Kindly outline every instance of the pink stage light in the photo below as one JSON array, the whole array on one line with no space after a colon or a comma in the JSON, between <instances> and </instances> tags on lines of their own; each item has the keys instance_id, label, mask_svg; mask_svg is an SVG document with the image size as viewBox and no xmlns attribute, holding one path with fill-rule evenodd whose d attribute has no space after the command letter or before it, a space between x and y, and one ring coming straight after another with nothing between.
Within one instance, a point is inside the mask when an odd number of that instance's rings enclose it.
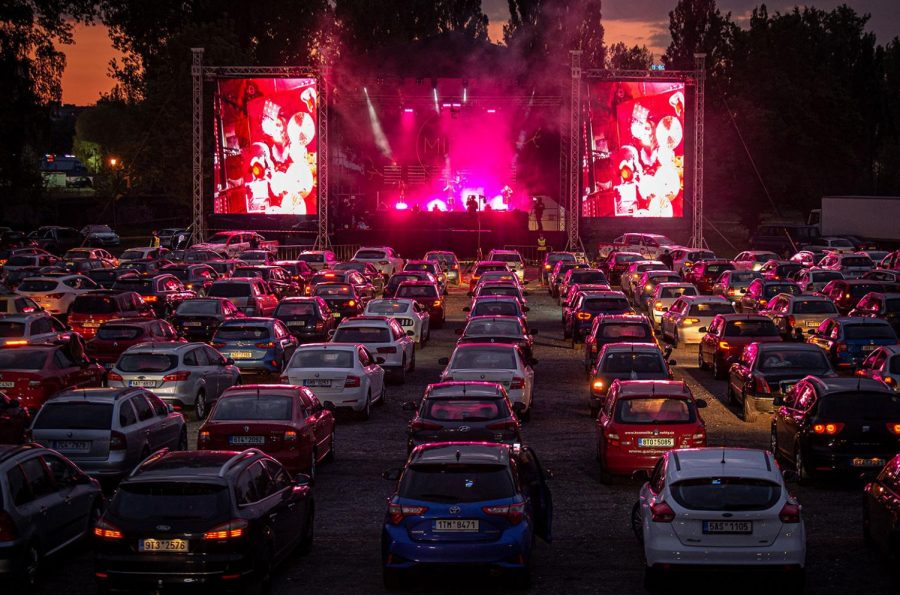
<instances>
[{"instance_id":1,"label":"pink stage light","mask_svg":"<svg viewBox=\"0 0 900 595\"><path fill-rule=\"evenodd\" d=\"M504 211L509 210L509 205L505 204L503 195L498 195L490 200L489 204L492 210L497 211Z\"/></svg>"},{"instance_id":2,"label":"pink stage light","mask_svg":"<svg viewBox=\"0 0 900 595\"><path fill-rule=\"evenodd\" d=\"M405 108L404 111L406 113L414 113L414 109L412 108Z\"/></svg>"},{"instance_id":3,"label":"pink stage light","mask_svg":"<svg viewBox=\"0 0 900 595\"><path fill-rule=\"evenodd\" d=\"M440 211L444 212L448 211L448 207L445 201L437 198L430 201L427 205L427 211L431 212L436 207Z\"/></svg>"},{"instance_id":4,"label":"pink stage light","mask_svg":"<svg viewBox=\"0 0 900 595\"><path fill-rule=\"evenodd\" d=\"M395 209L401 211L406 210L409 208L407 203L406 203L402 201L398 201L394 206Z\"/></svg>"},{"instance_id":5,"label":"pink stage light","mask_svg":"<svg viewBox=\"0 0 900 595\"><path fill-rule=\"evenodd\" d=\"M491 114L495 114L497 110L492 108L490 109L486 109L487 113Z\"/></svg>"}]
</instances>

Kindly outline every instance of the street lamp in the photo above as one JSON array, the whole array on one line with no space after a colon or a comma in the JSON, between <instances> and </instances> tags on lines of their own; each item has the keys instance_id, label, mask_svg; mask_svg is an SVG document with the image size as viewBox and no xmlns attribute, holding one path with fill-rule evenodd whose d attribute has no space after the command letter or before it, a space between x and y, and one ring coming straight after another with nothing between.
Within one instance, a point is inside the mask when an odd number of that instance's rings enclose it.
<instances>
[{"instance_id":1,"label":"street lamp","mask_svg":"<svg viewBox=\"0 0 900 595\"><path fill-rule=\"evenodd\" d=\"M118 163L118 158L114 157L110 157L108 161L109 165L114 168Z\"/></svg>"}]
</instances>

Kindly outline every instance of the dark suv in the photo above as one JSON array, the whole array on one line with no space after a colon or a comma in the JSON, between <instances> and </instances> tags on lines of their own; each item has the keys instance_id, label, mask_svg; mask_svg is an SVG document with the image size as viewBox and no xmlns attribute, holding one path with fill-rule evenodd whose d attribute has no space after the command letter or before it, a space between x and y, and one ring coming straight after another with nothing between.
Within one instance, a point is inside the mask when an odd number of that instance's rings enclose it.
<instances>
[{"instance_id":1,"label":"dark suv","mask_svg":"<svg viewBox=\"0 0 900 595\"><path fill-rule=\"evenodd\" d=\"M299 474L292 478L280 463L256 448L241 452L221 451L178 452L159 451L146 459L121 483L106 512L94 528L95 576L101 589L152 590L168 587L240 588L267 582L274 567L300 546L305 549L311 546L313 534L314 503L309 476Z\"/></svg>"},{"instance_id":2,"label":"dark suv","mask_svg":"<svg viewBox=\"0 0 900 595\"><path fill-rule=\"evenodd\" d=\"M585 337L584 344L584 363L585 371L589 373L595 362L600 351L604 345L611 343L655 343L655 336L651 324L645 316L633 314L622 314L620 315L603 315L595 316L591 328Z\"/></svg>"}]
</instances>

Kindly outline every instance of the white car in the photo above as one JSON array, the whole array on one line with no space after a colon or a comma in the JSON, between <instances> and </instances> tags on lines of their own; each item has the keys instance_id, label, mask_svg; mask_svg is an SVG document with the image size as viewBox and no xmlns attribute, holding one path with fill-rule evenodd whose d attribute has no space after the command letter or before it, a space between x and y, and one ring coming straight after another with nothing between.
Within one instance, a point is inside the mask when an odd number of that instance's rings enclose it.
<instances>
[{"instance_id":1,"label":"white car","mask_svg":"<svg viewBox=\"0 0 900 595\"><path fill-rule=\"evenodd\" d=\"M366 262L370 263L386 277L388 277L403 270L405 262L403 258L399 257L391 247L362 247L358 249L351 260L359 262Z\"/></svg>"},{"instance_id":2,"label":"white car","mask_svg":"<svg viewBox=\"0 0 900 595\"><path fill-rule=\"evenodd\" d=\"M171 251L167 248L163 247L135 247L124 251L120 256L120 262L124 263L130 261L157 260L167 258L171 255Z\"/></svg>"},{"instance_id":3,"label":"white car","mask_svg":"<svg viewBox=\"0 0 900 595\"><path fill-rule=\"evenodd\" d=\"M793 279L801 288L805 292L819 292L830 282L834 280L843 280L844 276L841 272L832 270L816 268L809 268L801 271L796 274Z\"/></svg>"},{"instance_id":4,"label":"white car","mask_svg":"<svg viewBox=\"0 0 900 595\"><path fill-rule=\"evenodd\" d=\"M41 311L40 307L35 301L30 298L19 296L15 294L5 294L0 296L0 315L5 314L27 314Z\"/></svg>"},{"instance_id":5,"label":"white car","mask_svg":"<svg viewBox=\"0 0 900 595\"><path fill-rule=\"evenodd\" d=\"M515 250L499 250L495 249L490 251L487 260L490 261L505 262L512 272L514 272L520 281L524 281L525 268L525 264L520 253Z\"/></svg>"},{"instance_id":6,"label":"white car","mask_svg":"<svg viewBox=\"0 0 900 595\"><path fill-rule=\"evenodd\" d=\"M693 267L695 263L701 260L710 260L718 258L713 251L705 249L695 249L684 247L678 247L669 251L673 262L672 267L673 271L682 275Z\"/></svg>"},{"instance_id":7,"label":"white car","mask_svg":"<svg viewBox=\"0 0 900 595\"><path fill-rule=\"evenodd\" d=\"M849 253L833 252L827 254L818 265L818 268L839 272L843 275L845 279L856 279L861 278L864 274L874 270L875 265L871 259L866 255Z\"/></svg>"},{"instance_id":8,"label":"white car","mask_svg":"<svg viewBox=\"0 0 900 595\"><path fill-rule=\"evenodd\" d=\"M376 358L364 345L332 343L312 343L299 346L296 350L282 373L281 383L308 386L322 402L331 402L337 410L351 410L364 419L369 419L372 403L384 404L385 395L385 370L377 363L381 358Z\"/></svg>"},{"instance_id":9,"label":"white car","mask_svg":"<svg viewBox=\"0 0 900 595\"><path fill-rule=\"evenodd\" d=\"M323 251L305 251L298 255L297 260L306 262L309 267L314 271L320 271L330 269L339 262L336 256L332 251L325 250Z\"/></svg>"},{"instance_id":10,"label":"white car","mask_svg":"<svg viewBox=\"0 0 900 595\"><path fill-rule=\"evenodd\" d=\"M699 330L704 327L708 327L716 315L734 313L735 309L730 301L720 296L684 296L675 300L667 312L662 315L660 323L662 338L676 346L682 343L691 344L699 344L705 333Z\"/></svg>"},{"instance_id":11,"label":"white car","mask_svg":"<svg viewBox=\"0 0 900 595\"><path fill-rule=\"evenodd\" d=\"M530 420L533 398L534 372L519 345L498 343L491 344L481 343L461 343L455 349L450 358L441 358L438 362L446 367L441 374L441 382L465 380L495 382L501 384L507 391L510 399L516 407L521 419L525 421ZM537 360L531 360L531 364L536 364Z\"/></svg>"},{"instance_id":12,"label":"white car","mask_svg":"<svg viewBox=\"0 0 900 595\"><path fill-rule=\"evenodd\" d=\"M773 252L769 251L745 251L738 254L732 261L736 270L740 270L759 271L765 263L771 260L779 260L779 256Z\"/></svg>"},{"instance_id":13,"label":"white car","mask_svg":"<svg viewBox=\"0 0 900 595\"><path fill-rule=\"evenodd\" d=\"M657 285L653 295L650 300L651 307L649 311L654 328L660 329L662 319L663 315L677 299L683 296L696 296L700 294L694 284L685 283L664 282Z\"/></svg>"},{"instance_id":14,"label":"white car","mask_svg":"<svg viewBox=\"0 0 900 595\"><path fill-rule=\"evenodd\" d=\"M416 300L403 298L395 299L375 299L368 302L364 312L365 316L382 316L395 319L406 332L408 336L411 336L420 347L424 347L430 337L430 316L428 310Z\"/></svg>"},{"instance_id":15,"label":"white car","mask_svg":"<svg viewBox=\"0 0 900 595\"><path fill-rule=\"evenodd\" d=\"M31 298L47 312L54 315L67 314L70 306L78 295L101 288L94 281L84 275L75 275L61 274L27 278L15 289L18 295Z\"/></svg>"},{"instance_id":16,"label":"white car","mask_svg":"<svg viewBox=\"0 0 900 595\"><path fill-rule=\"evenodd\" d=\"M332 342L361 344L384 360L379 364L401 384L405 383L407 373L415 371L415 340L406 333L397 320L383 316L362 316L343 320L332 335Z\"/></svg>"},{"instance_id":17,"label":"white car","mask_svg":"<svg viewBox=\"0 0 900 595\"><path fill-rule=\"evenodd\" d=\"M701 567L742 567L762 569L770 568L781 573L780 584L793 583L785 592L802 592L806 559L806 533L800 505L789 493L778 465L769 451L736 448L708 447L668 451L662 456L640 490L639 499L632 509L631 524L637 538L643 546L645 559L645 588L652 591L666 588L664 573L666 569Z\"/></svg>"}]
</instances>

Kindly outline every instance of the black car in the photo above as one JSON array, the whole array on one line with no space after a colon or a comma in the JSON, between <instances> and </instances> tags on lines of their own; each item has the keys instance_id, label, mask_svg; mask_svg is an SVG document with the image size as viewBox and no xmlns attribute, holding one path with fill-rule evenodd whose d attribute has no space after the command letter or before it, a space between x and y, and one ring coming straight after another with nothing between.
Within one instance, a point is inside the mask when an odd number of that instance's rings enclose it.
<instances>
[{"instance_id":1,"label":"black car","mask_svg":"<svg viewBox=\"0 0 900 595\"><path fill-rule=\"evenodd\" d=\"M314 505L309 476L299 474L293 479L280 463L255 448L241 452L221 451L177 452L159 451L140 464L119 486L107 510L94 528L95 576L101 591L114 589L155 591L164 587L242 588L267 582L274 567L299 547L310 548L313 536Z\"/></svg>"},{"instance_id":2,"label":"black car","mask_svg":"<svg viewBox=\"0 0 900 595\"><path fill-rule=\"evenodd\" d=\"M346 270L355 270L364 276L367 281L373 285L376 294L382 293L385 285L385 278L377 268L370 262L349 261L351 262L340 263L334 266L333 270L337 271Z\"/></svg>"},{"instance_id":3,"label":"black car","mask_svg":"<svg viewBox=\"0 0 900 595\"><path fill-rule=\"evenodd\" d=\"M300 295L301 291L300 285L292 279L291 275L283 268L279 266L267 265L257 265L253 266L245 266L236 268L232 275L235 277L246 277L244 278L257 277L263 279L279 299L289 296L295 296Z\"/></svg>"},{"instance_id":4,"label":"black car","mask_svg":"<svg viewBox=\"0 0 900 595\"><path fill-rule=\"evenodd\" d=\"M180 335L190 341L210 342L217 328L225 321L237 318L244 318L245 316L229 299L217 297L185 299L177 307L170 321Z\"/></svg>"},{"instance_id":5,"label":"black car","mask_svg":"<svg viewBox=\"0 0 900 595\"><path fill-rule=\"evenodd\" d=\"M867 545L876 547L891 562L900 559L900 509L897 505L900 498L900 454L888 462L875 479L865 487L863 509L863 534ZM894 574L895 580L900 578L900 569L893 563L891 570Z\"/></svg>"},{"instance_id":6,"label":"black car","mask_svg":"<svg viewBox=\"0 0 900 595\"><path fill-rule=\"evenodd\" d=\"M880 382L865 378L820 378L809 376L800 381L783 396L776 395L774 399L775 411L771 428L771 447L776 457L794 467L802 480L823 473L843 473L852 476L879 471L900 449L900 402L889 387Z\"/></svg>"},{"instance_id":7,"label":"black car","mask_svg":"<svg viewBox=\"0 0 900 595\"><path fill-rule=\"evenodd\" d=\"M194 298L196 294L192 291L187 290L179 279L173 275L165 274L160 274L155 276L132 279L120 279L113 286L113 290L133 291L138 293L143 297L145 302L152 306L157 317L164 318L175 311L179 304L188 299Z\"/></svg>"},{"instance_id":8,"label":"black car","mask_svg":"<svg viewBox=\"0 0 900 595\"><path fill-rule=\"evenodd\" d=\"M313 290L313 295L322 298L327 303L335 318L344 318L362 315L364 310L364 306L353 285L346 283L319 283Z\"/></svg>"},{"instance_id":9,"label":"black car","mask_svg":"<svg viewBox=\"0 0 900 595\"><path fill-rule=\"evenodd\" d=\"M402 271L391 276L382 291L383 297L386 299L394 298L397 290L402 282L413 282L421 280L436 282L436 279L429 273L425 271Z\"/></svg>"},{"instance_id":10,"label":"black car","mask_svg":"<svg viewBox=\"0 0 900 595\"><path fill-rule=\"evenodd\" d=\"M119 280L130 279L140 279L140 273L136 271L129 269L113 268L115 269L94 269L84 274L104 289L111 289Z\"/></svg>"},{"instance_id":11,"label":"black car","mask_svg":"<svg viewBox=\"0 0 900 595\"><path fill-rule=\"evenodd\" d=\"M327 302L322 297L316 296L308 297L289 297L281 301L275 311L273 316L284 323L292 335L301 341L316 341L327 342L329 332L337 327L336 320Z\"/></svg>"},{"instance_id":12,"label":"black car","mask_svg":"<svg viewBox=\"0 0 900 595\"><path fill-rule=\"evenodd\" d=\"M281 267L287 271L293 281L297 283L300 288L302 294L307 294L306 289L310 280L315 273L305 261L291 261L276 261L276 265Z\"/></svg>"},{"instance_id":13,"label":"black car","mask_svg":"<svg viewBox=\"0 0 900 595\"><path fill-rule=\"evenodd\" d=\"M599 353L604 345L612 343L652 343L656 341L652 327L649 321L645 316L634 314L623 314L621 315L599 315L594 317L591 328L584 337L584 355L583 360L585 371L589 373L594 364Z\"/></svg>"},{"instance_id":14,"label":"black car","mask_svg":"<svg viewBox=\"0 0 900 595\"><path fill-rule=\"evenodd\" d=\"M458 343L495 343L514 344L520 347L527 363L536 364L533 354L534 335L539 331L535 329L526 329L522 319L516 316L496 315L498 316L474 316L468 320L465 328L456 330L460 337Z\"/></svg>"},{"instance_id":15,"label":"black car","mask_svg":"<svg viewBox=\"0 0 900 595\"><path fill-rule=\"evenodd\" d=\"M209 288L215 280L219 278L218 274L213 268L206 264L186 264L182 265L167 265L160 270L161 273L174 275L182 282L187 290L192 290L201 296L205 295Z\"/></svg>"}]
</instances>

